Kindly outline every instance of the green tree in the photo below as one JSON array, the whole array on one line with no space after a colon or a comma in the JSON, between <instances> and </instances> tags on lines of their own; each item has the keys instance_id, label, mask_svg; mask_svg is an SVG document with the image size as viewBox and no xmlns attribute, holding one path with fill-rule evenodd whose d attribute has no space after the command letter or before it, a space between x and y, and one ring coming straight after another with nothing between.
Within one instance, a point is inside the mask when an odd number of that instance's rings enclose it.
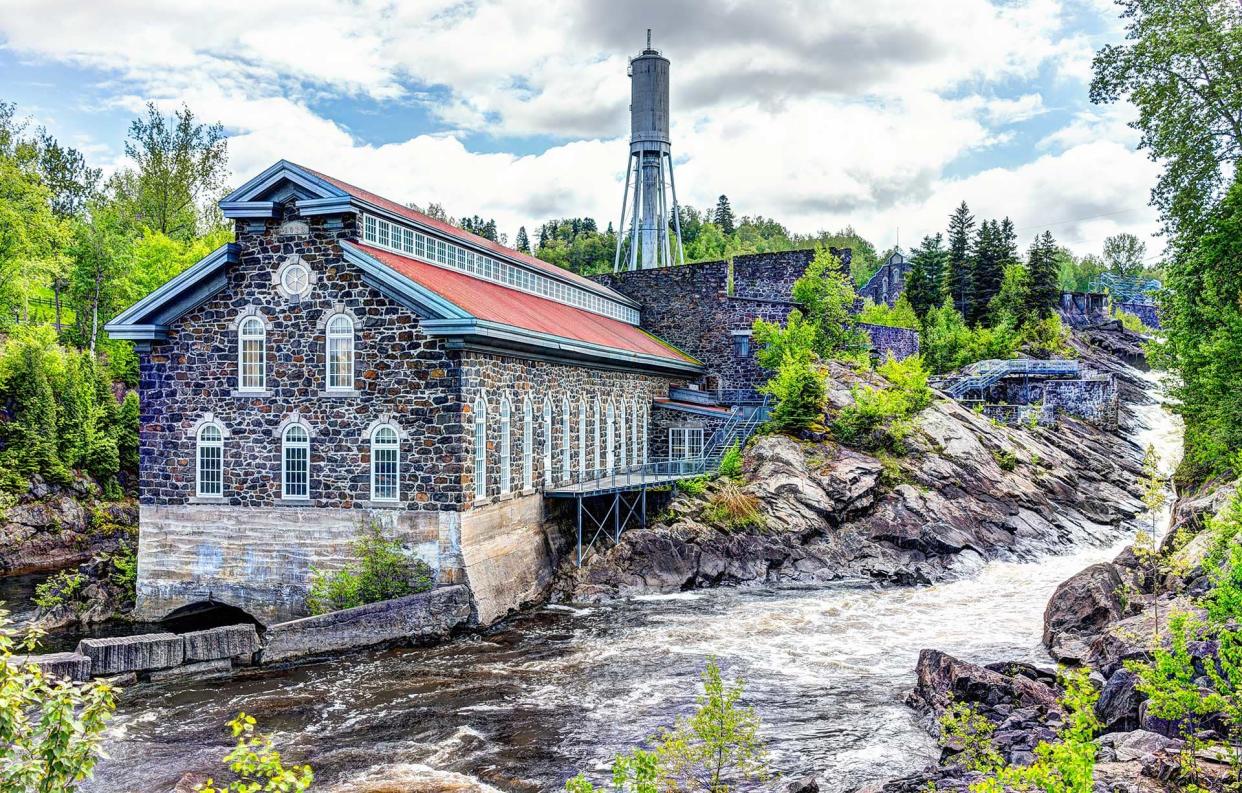
<instances>
[{"instance_id":1,"label":"green tree","mask_svg":"<svg viewBox=\"0 0 1242 793\"><path fill-rule=\"evenodd\" d=\"M917 315L921 318L932 308L941 305L946 297L945 286L945 274L949 264L950 252L943 248L943 235L938 233L933 236L925 236L919 247L913 251L911 259L911 269L907 277L904 293Z\"/></svg>"},{"instance_id":2,"label":"green tree","mask_svg":"<svg viewBox=\"0 0 1242 793\"><path fill-rule=\"evenodd\" d=\"M530 254L531 251L529 239L524 225L519 227L516 239L516 249L520 252Z\"/></svg>"},{"instance_id":3,"label":"green tree","mask_svg":"<svg viewBox=\"0 0 1242 793\"><path fill-rule=\"evenodd\" d=\"M862 308L857 317L859 322L869 324L912 329L916 329L920 326L919 319L905 293L902 293L891 307L884 303L874 303L869 298L865 300Z\"/></svg>"},{"instance_id":4,"label":"green tree","mask_svg":"<svg viewBox=\"0 0 1242 793\"><path fill-rule=\"evenodd\" d=\"M224 758L229 768L237 778L224 787L217 787L213 778L196 788L196 793L300 793L310 789L313 779L313 771L309 765L285 767L280 753L276 751L270 738L257 731L256 720L242 711L228 724L237 746Z\"/></svg>"},{"instance_id":5,"label":"green tree","mask_svg":"<svg viewBox=\"0 0 1242 793\"><path fill-rule=\"evenodd\" d=\"M803 307L807 319L816 329L815 352L824 359L851 353L856 354L868 346L863 332L858 329L853 309L857 296L852 283L843 273L840 261L827 248L816 249L814 257L802 276L796 280L792 288L792 299Z\"/></svg>"},{"instance_id":6,"label":"green tree","mask_svg":"<svg viewBox=\"0 0 1242 793\"><path fill-rule=\"evenodd\" d=\"M1028 256L1029 285L1026 304L1027 314L1033 319L1041 319L1053 313L1059 304L1060 294L1058 279L1059 264L1057 258L1058 248L1050 232L1046 231L1033 241Z\"/></svg>"},{"instance_id":7,"label":"green tree","mask_svg":"<svg viewBox=\"0 0 1242 793\"><path fill-rule=\"evenodd\" d=\"M719 196L712 219L714 224L726 235L732 235L735 229L735 221L733 211L726 195L723 194Z\"/></svg>"},{"instance_id":8,"label":"green tree","mask_svg":"<svg viewBox=\"0 0 1242 793\"><path fill-rule=\"evenodd\" d=\"M126 155L135 163L134 168L120 171L110 179L110 187L125 207L126 213L140 224L178 240L187 241L218 225L215 202L224 186L228 171L227 142L221 124L205 125L197 122L191 110L185 106L173 113L172 119L165 118L152 103L148 103L146 117L132 122L125 146Z\"/></svg>"},{"instance_id":9,"label":"green tree","mask_svg":"<svg viewBox=\"0 0 1242 793\"><path fill-rule=\"evenodd\" d=\"M1027 313L1031 280L1026 266L1019 264L1011 264L1005 268L1000 290L989 305L989 313L994 323L1005 322L1015 325L1019 323Z\"/></svg>"},{"instance_id":10,"label":"green tree","mask_svg":"<svg viewBox=\"0 0 1242 793\"><path fill-rule=\"evenodd\" d=\"M947 237L948 243L948 264L945 275L946 291L952 299L954 306L961 315L966 316L972 314L975 301L973 277L973 264L970 256L974 218L970 213L964 200L950 217Z\"/></svg>"},{"instance_id":11,"label":"green tree","mask_svg":"<svg viewBox=\"0 0 1242 793\"><path fill-rule=\"evenodd\" d=\"M468 232L493 241L498 241L498 233L496 221L493 219L484 220L477 214L471 217L463 217L459 223L460 228Z\"/></svg>"},{"instance_id":12,"label":"green tree","mask_svg":"<svg viewBox=\"0 0 1242 793\"><path fill-rule=\"evenodd\" d=\"M1141 273L1146 255L1146 244L1133 234L1127 232L1107 237L1104 242L1103 249L1103 259L1109 271L1119 275L1133 277Z\"/></svg>"},{"instance_id":13,"label":"green tree","mask_svg":"<svg viewBox=\"0 0 1242 793\"><path fill-rule=\"evenodd\" d=\"M112 687L100 682L80 683L49 677L36 666L25 662L25 656L35 651L38 635L29 633L20 643L13 634L5 613L0 612L0 790L22 793L71 793L91 774L100 753L105 725L116 707Z\"/></svg>"},{"instance_id":14,"label":"green tree","mask_svg":"<svg viewBox=\"0 0 1242 793\"><path fill-rule=\"evenodd\" d=\"M993 220L986 220L980 226L974 241L972 264L972 275L973 297L970 311L966 316L973 324L985 320L991 300L1000 292L1005 269L1013 260L1010 254L1009 244L1000 222Z\"/></svg>"},{"instance_id":15,"label":"green tree","mask_svg":"<svg viewBox=\"0 0 1242 793\"><path fill-rule=\"evenodd\" d=\"M1224 193L1242 154L1242 8L1232 0L1116 0L1127 26L1126 43L1105 46L1095 54L1090 97L1097 104L1127 99L1137 107L1140 116L1134 125L1143 132L1140 144L1164 168L1152 194L1170 233L1193 232Z\"/></svg>"}]
</instances>

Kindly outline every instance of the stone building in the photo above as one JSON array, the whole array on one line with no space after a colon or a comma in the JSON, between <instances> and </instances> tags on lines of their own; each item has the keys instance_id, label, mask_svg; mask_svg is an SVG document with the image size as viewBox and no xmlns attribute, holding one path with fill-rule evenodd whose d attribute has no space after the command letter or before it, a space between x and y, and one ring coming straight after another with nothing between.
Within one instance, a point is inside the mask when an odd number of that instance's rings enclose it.
<instances>
[{"instance_id":1,"label":"stone building","mask_svg":"<svg viewBox=\"0 0 1242 793\"><path fill-rule=\"evenodd\" d=\"M543 490L647 460L656 444L649 436L653 405L669 400L670 389L702 379L704 364L641 328L643 305L629 296L307 168L280 161L225 198L220 207L235 222L236 241L223 246L123 313L106 328L113 337L135 341L140 355L141 429L140 538L137 615L150 620L204 604L232 605L266 622L302 615L312 569L333 570L349 563L350 545L360 527L378 520L430 565L440 583L468 583L479 621L491 622L540 593L551 573L549 543L543 527Z\"/></svg>"},{"instance_id":2,"label":"stone building","mask_svg":"<svg viewBox=\"0 0 1242 793\"><path fill-rule=\"evenodd\" d=\"M900 252L894 251L859 290L860 298L869 299L878 304L894 305L904 290L906 281L912 266Z\"/></svg>"}]
</instances>

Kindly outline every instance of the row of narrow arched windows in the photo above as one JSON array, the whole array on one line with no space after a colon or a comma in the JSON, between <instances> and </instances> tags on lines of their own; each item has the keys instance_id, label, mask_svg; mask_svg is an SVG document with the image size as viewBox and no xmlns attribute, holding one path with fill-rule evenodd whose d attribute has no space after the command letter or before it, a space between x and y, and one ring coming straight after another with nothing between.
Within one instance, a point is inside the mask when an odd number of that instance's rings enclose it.
<instances>
[{"instance_id":1,"label":"row of narrow arched windows","mask_svg":"<svg viewBox=\"0 0 1242 793\"><path fill-rule=\"evenodd\" d=\"M355 330L354 321L348 314L338 313L329 318L325 326L325 363L324 380L327 391L349 391L354 388L355 354ZM252 315L243 318L238 324L238 391L262 392L267 389L266 352L266 327L261 317Z\"/></svg>"},{"instance_id":2,"label":"row of narrow arched windows","mask_svg":"<svg viewBox=\"0 0 1242 793\"><path fill-rule=\"evenodd\" d=\"M370 433L370 500L378 502L397 502L400 497L400 437L396 428L389 424L379 424ZM311 436L305 425L291 422L282 432L280 442L281 468L280 475L281 499L309 499L311 480ZM225 433L221 425L210 420L198 428L196 439L196 495L201 498L223 498L226 466Z\"/></svg>"},{"instance_id":3,"label":"row of narrow arched windows","mask_svg":"<svg viewBox=\"0 0 1242 793\"><path fill-rule=\"evenodd\" d=\"M604 404L597 397L590 403L583 397L576 406L576 454L573 434L575 406L567 396L559 403L559 422L556 403L549 397L543 401L538 439L544 487L574 481L575 475L582 480L597 478L647 461L647 408L632 400L618 404L611 400ZM499 403L498 444L489 446L489 407L484 397L477 397L472 408L474 453L473 468L476 499L488 497L488 467L497 465L499 493L503 495L513 491L512 473L515 466L513 443L513 406L508 396L502 396ZM520 454L521 490L534 487L534 461L536 454L536 434L534 405L529 396L522 403ZM590 425L592 459L587 460L588 424ZM559 473L555 463L559 453Z\"/></svg>"}]
</instances>

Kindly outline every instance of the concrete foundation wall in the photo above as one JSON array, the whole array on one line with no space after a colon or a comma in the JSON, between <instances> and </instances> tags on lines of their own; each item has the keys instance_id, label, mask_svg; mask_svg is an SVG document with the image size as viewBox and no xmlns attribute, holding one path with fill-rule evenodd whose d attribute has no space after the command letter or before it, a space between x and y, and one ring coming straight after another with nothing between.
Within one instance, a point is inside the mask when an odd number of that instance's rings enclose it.
<instances>
[{"instance_id":1,"label":"concrete foundation wall","mask_svg":"<svg viewBox=\"0 0 1242 793\"><path fill-rule=\"evenodd\" d=\"M537 493L526 493L477 508L462 515L460 531L460 555L465 580L472 592L479 624L489 624L522 607L541 599L551 585L555 559L543 521L543 497Z\"/></svg>"},{"instance_id":2,"label":"concrete foundation wall","mask_svg":"<svg viewBox=\"0 0 1242 793\"><path fill-rule=\"evenodd\" d=\"M351 547L360 528L373 518L402 540L407 551L431 565L441 583L458 583L461 577L457 530L460 513L378 509L371 510L300 507L247 508L224 505L145 505L141 506L136 617L156 621L185 606L209 601L241 608L265 624L306 616L305 602L312 567L330 571L343 568L352 561Z\"/></svg>"}]
</instances>

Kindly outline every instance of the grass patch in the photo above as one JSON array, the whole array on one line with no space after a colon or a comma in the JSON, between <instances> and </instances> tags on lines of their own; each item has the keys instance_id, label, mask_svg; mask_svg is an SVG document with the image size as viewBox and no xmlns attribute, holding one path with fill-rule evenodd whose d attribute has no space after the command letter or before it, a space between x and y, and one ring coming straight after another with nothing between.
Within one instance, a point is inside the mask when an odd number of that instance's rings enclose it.
<instances>
[{"instance_id":1,"label":"grass patch","mask_svg":"<svg viewBox=\"0 0 1242 793\"><path fill-rule=\"evenodd\" d=\"M766 521L760 509L760 502L756 497L745 492L735 484L725 483L712 494L703 513L704 518L714 525L731 530L762 529L766 527Z\"/></svg>"}]
</instances>

